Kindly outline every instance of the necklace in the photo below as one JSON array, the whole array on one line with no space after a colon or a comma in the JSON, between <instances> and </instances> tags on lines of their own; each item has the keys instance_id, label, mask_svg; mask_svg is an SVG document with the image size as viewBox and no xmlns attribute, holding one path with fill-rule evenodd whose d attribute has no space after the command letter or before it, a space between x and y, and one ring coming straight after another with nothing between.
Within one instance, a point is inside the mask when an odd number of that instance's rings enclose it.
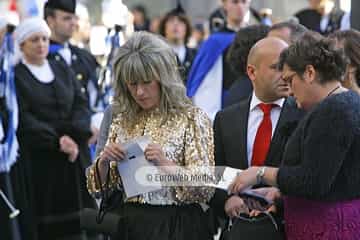
<instances>
[{"instance_id":1,"label":"necklace","mask_svg":"<svg viewBox=\"0 0 360 240\"><path fill-rule=\"evenodd\" d=\"M328 93L327 97L331 95L338 89L342 86L340 85L337 86Z\"/></svg>"}]
</instances>

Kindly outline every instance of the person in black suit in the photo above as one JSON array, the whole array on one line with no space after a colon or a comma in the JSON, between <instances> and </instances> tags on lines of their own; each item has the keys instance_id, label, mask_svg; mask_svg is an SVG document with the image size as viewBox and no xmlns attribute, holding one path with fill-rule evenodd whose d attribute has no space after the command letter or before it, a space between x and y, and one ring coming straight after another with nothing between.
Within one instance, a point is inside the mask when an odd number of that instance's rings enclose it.
<instances>
[{"instance_id":1,"label":"person in black suit","mask_svg":"<svg viewBox=\"0 0 360 240\"><path fill-rule=\"evenodd\" d=\"M287 137L280 129L287 128L294 124L301 117L302 112L296 108L296 105L293 99L287 97L289 93L289 89L288 85L284 83L281 77L281 73L277 68L277 63L281 51L287 48L288 44L281 39L268 37L257 42L250 51L248 58L247 73L254 87L254 91L250 97L217 113L214 124L215 158L215 162L217 166L228 166L240 169L245 169L253 165L260 165L279 166L282 153ZM211 202L215 215L221 218L236 217L241 213L248 212L248 210L242 199L236 195L230 196L224 191L217 190ZM264 103L272 106L270 117L271 121L270 126L269 144L267 149L262 149L264 153L261 160L255 158L261 150L256 143L258 137L257 135L266 114L261 111L260 105Z\"/></svg>"},{"instance_id":2,"label":"person in black suit","mask_svg":"<svg viewBox=\"0 0 360 240\"><path fill-rule=\"evenodd\" d=\"M244 99L248 98L251 94L253 89L251 82L246 73L247 61L247 57L251 47L261 38L264 38L263 34L267 31L267 36L272 37L277 37L285 41L290 45L302 36L307 30L303 25L287 21L275 24L269 29L263 25L253 25L239 30L234 41L231 46L227 55L228 60L234 71L240 75L236 81L232 85L229 90L223 105L226 107L239 102Z\"/></svg>"},{"instance_id":3,"label":"person in black suit","mask_svg":"<svg viewBox=\"0 0 360 240\"><path fill-rule=\"evenodd\" d=\"M332 0L309 0L309 7L301 10L294 14L297 19L298 19L299 23L303 25L309 29L325 35L325 36L338 30L345 30L350 29L350 12L345 12L335 6L335 2Z\"/></svg>"}]
</instances>

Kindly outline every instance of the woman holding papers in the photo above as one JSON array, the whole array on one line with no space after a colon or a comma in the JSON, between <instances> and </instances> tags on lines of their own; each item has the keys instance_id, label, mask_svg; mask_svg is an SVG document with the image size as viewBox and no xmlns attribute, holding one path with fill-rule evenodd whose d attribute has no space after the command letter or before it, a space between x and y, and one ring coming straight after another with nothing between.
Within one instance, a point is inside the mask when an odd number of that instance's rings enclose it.
<instances>
[{"instance_id":1,"label":"woman holding papers","mask_svg":"<svg viewBox=\"0 0 360 240\"><path fill-rule=\"evenodd\" d=\"M321 240L344 239L360 239L360 160L360 96L356 93L343 88L340 83L345 71L346 63L341 52L334 50L333 43L325 40L321 37L312 35L305 35L303 39L282 52L280 59L280 66L283 70L283 78L290 84L291 90L299 106L308 112L289 139L283 157L283 162L281 168L263 167L251 167L238 176L230 188L234 192L239 192L256 183L263 183L278 187L284 198L285 228L288 239L317 239Z\"/></svg>"},{"instance_id":2,"label":"woman holding papers","mask_svg":"<svg viewBox=\"0 0 360 240\"><path fill-rule=\"evenodd\" d=\"M97 197L104 193L116 192L124 192L116 166L127 157L124 144L144 135L151 140L144 151L145 158L156 166L177 167L181 166L196 175L197 167L206 167L214 165L213 145L213 135L211 123L205 113L193 106L185 94L185 89L177 68L176 58L170 46L162 39L152 34L144 32L137 32L119 49L114 63L115 91L114 101L111 108L107 110L102 124L96 162L88 169L88 191ZM202 186L188 186L186 181L173 186L164 186L158 190L133 197L121 199L121 210L119 214L125 218L126 229L122 226L121 237L128 239L195 239L208 239L212 237L208 230L205 213L199 204L207 202L213 195L213 189Z\"/></svg>"}]
</instances>

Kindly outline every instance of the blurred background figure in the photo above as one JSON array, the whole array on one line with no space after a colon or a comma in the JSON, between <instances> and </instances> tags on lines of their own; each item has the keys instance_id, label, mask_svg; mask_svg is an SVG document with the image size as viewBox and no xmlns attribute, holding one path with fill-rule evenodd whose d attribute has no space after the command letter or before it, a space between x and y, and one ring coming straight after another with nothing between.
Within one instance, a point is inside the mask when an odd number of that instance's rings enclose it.
<instances>
[{"instance_id":1,"label":"blurred background figure","mask_svg":"<svg viewBox=\"0 0 360 240\"><path fill-rule=\"evenodd\" d=\"M5 17L1 17L0 20L0 51L3 50L3 41L5 36L7 32L7 27L8 23L6 18ZM0 53L1 54L1 51ZM0 55L1 56L3 55Z\"/></svg>"},{"instance_id":2,"label":"blurred background figure","mask_svg":"<svg viewBox=\"0 0 360 240\"><path fill-rule=\"evenodd\" d=\"M10 0L8 3L7 9L6 10L2 12L1 16L5 18L9 25L17 26L19 24L20 20L19 8L18 4L16 0Z\"/></svg>"},{"instance_id":3,"label":"blurred background figure","mask_svg":"<svg viewBox=\"0 0 360 240\"><path fill-rule=\"evenodd\" d=\"M166 14L162 19L159 26L159 33L166 38L166 39L176 54L179 63L180 71L185 83L187 79L189 71L196 54L196 49L187 47L187 44L192 32L192 29L190 21L187 16L179 1L178 0L177 7Z\"/></svg>"},{"instance_id":4,"label":"blurred background figure","mask_svg":"<svg viewBox=\"0 0 360 240\"><path fill-rule=\"evenodd\" d=\"M234 27L233 21L240 21L235 19L241 19L241 22L248 24L253 24L260 23L271 26L272 22L272 9L268 8L262 8L259 10L254 9L256 8L251 7L244 13L233 11L229 6L230 4L245 3L249 0L235 0L229 1L225 0L221 0L221 5L210 14L209 21L210 33L222 31L227 28L228 25L233 25Z\"/></svg>"},{"instance_id":5,"label":"blurred background figure","mask_svg":"<svg viewBox=\"0 0 360 240\"><path fill-rule=\"evenodd\" d=\"M70 40L71 44L75 45L75 46L89 50L89 44L90 38L91 26L89 17L89 13L87 8L84 4L78 3L76 6L75 13L78 19L76 29L72 36Z\"/></svg>"},{"instance_id":6,"label":"blurred background figure","mask_svg":"<svg viewBox=\"0 0 360 240\"><path fill-rule=\"evenodd\" d=\"M120 46L124 44L134 31L133 16L126 5L120 0L106 0L102 2L102 21L103 25L97 25L92 28L91 39L90 44L92 53L96 56L100 63L101 67L99 73L99 77L98 81L99 87L99 94L97 99L98 103L98 111L101 112L109 105L113 94L112 87L112 69L111 65L114 55ZM102 116L100 116L97 122L97 127L100 127Z\"/></svg>"},{"instance_id":7,"label":"blurred background figure","mask_svg":"<svg viewBox=\"0 0 360 240\"><path fill-rule=\"evenodd\" d=\"M360 94L360 32L355 30L350 30L338 31L330 35L329 38L335 40L337 48L343 49L345 54L348 59L348 64L346 68L345 77L342 83L343 86L356 92Z\"/></svg>"},{"instance_id":8,"label":"blurred background figure","mask_svg":"<svg viewBox=\"0 0 360 240\"><path fill-rule=\"evenodd\" d=\"M149 31L153 33L157 33L158 35L159 31L159 28L161 20L161 17L160 16L157 16L153 17L150 21Z\"/></svg>"},{"instance_id":9,"label":"blurred background figure","mask_svg":"<svg viewBox=\"0 0 360 240\"><path fill-rule=\"evenodd\" d=\"M226 14L226 21L224 27L218 30L221 32L234 32L238 31L241 27L247 26L249 22L249 18L250 6L251 0L222 0L224 10Z\"/></svg>"},{"instance_id":10,"label":"blurred background figure","mask_svg":"<svg viewBox=\"0 0 360 240\"><path fill-rule=\"evenodd\" d=\"M134 31L134 18L133 14L129 11L127 6L121 1L123 0L103 0L102 3L102 22L105 27L112 30L117 26L121 26L121 30L123 35L124 35L124 39L120 39L120 46L124 43L127 38L129 38Z\"/></svg>"},{"instance_id":11,"label":"blurred background figure","mask_svg":"<svg viewBox=\"0 0 360 240\"><path fill-rule=\"evenodd\" d=\"M271 26L273 21L272 20L272 9L268 8L262 8L261 10L260 8L259 15L259 19L260 23L265 24L263 25Z\"/></svg>"},{"instance_id":12,"label":"blurred background figure","mask_svg":"<svg viewBox=\"0 0 360 240\"><path fill-rule=\"evenodd\" d=\"M221 5L211 13L209 19L209 23L210 33L217 32L221 30L226 24L226 14L223 4L222 6L223 1L221 1Z\"/></svg>"},{"instance_id":13,"label":"blurred background figure","mask_svg":"<svg viewBox=\"0 0 360 240\"><path fill-rule=\"evenodd\" d=\"M272 25L268 34L269 37L276 37L281 39L288 43L290 45L292 44L300 38L308 31L308 29L302 25L294 22L288 21L284 21L286 22L280 22L273 25Z\"/></svg>"},{"instance_id":14,"label":"blurred background figure","mask_svg":"<svg viewBox=\"0 0 360 240\"><path fill-rule=\"evenodd\" d=\"M133 7L131 11L133 15L133 17L134 23L133 21L134 27L134 31L139 31L143 30L145 31L149 31L150 27L150 21L147 15L147 13L146 8L142 5L137 5Z\"/></svg>"},{"instance_id":15,"label":"blurred background figure","mask_svg":"<svg viewBox=\"0 0 360 240\"><path fill-rule=\"evenodd\" d=\"M194 48L199 48L203 42L207 37L208 33L208 29L206 29L206 27L203 22L198 22L193 25L191 36L188 43L188 46Z\"/></svg>"},{"instance_id":16,"label":"blurred background figure","mask_svg":"<svg viewBox=\"0 0 360 240\"><path fill-rule=\"evenodd\" d=\"M17 205L14 196L14 187L18 186L19 182L13 181L11 177L18 155L18 149L19 147L16 133L18 125L18 107L15 88L13 65L13 53L14 55L12 32L14 27L9 25L8 19L4 17L0 17L0 195L0 215L1 237L3 239L21 240L20 228L19 228L17 215L13 204Z\"/></svg>"},{"instance_id":17,"label":"blurred background figure","mask_svg":"<svg viewBox=\"0 0 360 240\"><path fill-rule=\"evenodd\" d=\"M251 0L223 0L223 5L226 12L226 25L221 30L210 35L208 39L204 42L198 52L188 76L187 87L187 94L193 101L195 105L199 107L207 113L211 120L214 120L216 113L222 108L227 96L228 91L237 77L226 58L227 53L230 45L234 40L236 32L243 27L247 26L246 15L249 11Z\"/></svg>"},{"instance_id":18,"label":"blurred background figure","mask_svg":"<svg viewBox=\"0 0 360 240\"><path fill-rule=\"evenodd\" d=\"M296 13L295 16L299 21L299 23L303 25L309 29L320 33L326 35L337 30L344 30L350 28L350 13L347 13L335 7L335 4L333 0L308 0L310 6Z\"/></svg>"},{"instance_id":19,"label":"blurred background figure","mask_svg":"<svg viewBox=\"0 0 360 240\"><path fill-rule=\"evenodd\" d=\"M69 41L76 30L77 26L77 18L75 14L76 4L76 0L66 0L60 1L52 0L48 0L44 7L44 18L51 30L49 53L48 58L58 61L71 69L76 79L82 86L81 91L86 94L88 101L88 107L91 112L95 114L98 110L99 104L101 108L100 89L98 82L98 74L99 64L91 53L70 43ZM91 138L89 144L95 144L100 124L96 116L92 120L92 124L93 138ZM90 164L90 155L87 163Z\"/></svg>"}]
</instances>

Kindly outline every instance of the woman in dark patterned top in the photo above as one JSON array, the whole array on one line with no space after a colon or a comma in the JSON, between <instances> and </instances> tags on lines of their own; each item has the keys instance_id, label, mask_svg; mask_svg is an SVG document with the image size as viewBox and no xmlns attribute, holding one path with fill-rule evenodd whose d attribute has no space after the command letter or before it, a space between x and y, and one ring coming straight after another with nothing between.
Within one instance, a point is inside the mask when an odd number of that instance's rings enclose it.
<instances>
[{"instance_id":1,"label":"woman in dark patterned top","mask_svg":"<svg viewBox=\"0 0 360 240\"><path fill-rule=\"evenodd\" d=\"M286 233L288 239L327 239L360 239L360 175L360 96L356 93L343 88L340 82L345 72L346 62L342 54L334 48L332 43L314 35L306 34L303 39L291 46L281 54L279 66L283 69L283 77L290 85L293 94L299 106L308 112L288 141L283 157L283 162L281 168L251 167L238 176L231 187L232 192L238 192L251 185L261 182L277 187L283 196ZM264 193L274 192L274 188L270 188Z\"/></svg>"}]
</instances>

